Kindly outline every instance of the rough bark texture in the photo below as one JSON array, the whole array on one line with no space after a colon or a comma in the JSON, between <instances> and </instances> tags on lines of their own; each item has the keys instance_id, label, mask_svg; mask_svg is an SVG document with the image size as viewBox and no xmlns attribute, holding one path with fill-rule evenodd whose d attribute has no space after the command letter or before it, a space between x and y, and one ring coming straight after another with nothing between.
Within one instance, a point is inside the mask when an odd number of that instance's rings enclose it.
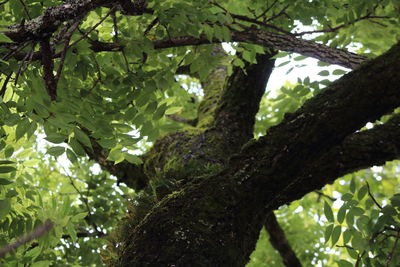
<instances>
[{"instance_id":1,"label":"rough bark texture","mask_svg":"<svg viewBox=\"0 0 400 267\"><path fill-rule=\"evenodd\" d=\"M226 168L213 176L193 182L162 199L140 223L129 234L124 244L119 264L123 266L244 266L254 247L267 212L301 197L305 194L321 187L326 183L326 179L320 179L323 174L308 166L318 162L322 158L333 154L332 149L342 144L346 147L344 140L369 121L373 121L392 110L400 104L400 94L398 90L400 79L396 72L399 66L400 45L396 45L387 53L343 77L315 97L306 102L304 106L295 113L287 115L282 123L270 129L266 136L247 144L238 155L232 158ZM359 166L349 166L348 172L367 167L363 164ZM336 159L330 162L335 165Z\"/></svg>"}]
</instances>

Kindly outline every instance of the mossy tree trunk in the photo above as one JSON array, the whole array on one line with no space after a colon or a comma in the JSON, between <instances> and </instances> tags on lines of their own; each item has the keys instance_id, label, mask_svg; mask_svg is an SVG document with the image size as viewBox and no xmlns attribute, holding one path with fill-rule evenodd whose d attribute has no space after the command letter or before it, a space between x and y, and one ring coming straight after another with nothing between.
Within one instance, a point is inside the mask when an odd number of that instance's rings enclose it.
<instances>
[{"instance_id":1,"label":"mossy tree trunk","mask_svg":"<svg viewBox=\"0 0 400 267\"><path fill-rule=\"evenodd\" d=\"M122 266L243 266L248 262L250 253L254 250L258 236L268 214L283 204L289 203L347 173L399 157L400 143L397 139L399 119L397 115L385 124L363 132L356 132L368 122L390 112L400 104L399 77L396 73L400 63L400 45L396 45L385 54L364 64L340 79L308 101L295 113L287 114L280 124L269 129L266 135L256 140L252 136L255 118L264 89L273 68L272 52L257 56L257 64L246 66L244 70L236 68L228 78L223 64L209 75L210 81L203 84L205 94L204 101L200 106L197 125L187 130L168 134L158 140L148 154L143 156L144 164L134 169L128 168L122 163L114 168L134 186L139 183L144 192L124 224L119 247L120 255L115 265ZM380 140L385 140L385 146L378 146ZM221 56L221 49L215 56Z\"/></svg>"}]
</instances>

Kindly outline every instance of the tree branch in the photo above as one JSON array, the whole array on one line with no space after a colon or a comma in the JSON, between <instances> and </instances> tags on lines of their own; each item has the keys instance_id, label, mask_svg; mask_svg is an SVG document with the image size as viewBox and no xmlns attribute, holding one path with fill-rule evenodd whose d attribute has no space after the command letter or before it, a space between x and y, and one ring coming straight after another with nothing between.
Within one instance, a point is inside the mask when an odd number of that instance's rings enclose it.
<instances>
[{"instance_id":1,"label":"tree branch","mask_svg":"<svg viewBox=\"0 0 400 267\"><path fill-rule=\"evenodd\" d=\"M251 64L247 63L243 70L241 67L235 67L232 74L229 78L222 93L220 95L217 108L215 112L215 118L214 127L227 131L233 142L238 143L242 145L253 137L255 116L258 111L261 98L265 91L266 85L274 66L274 60L270 59L274 53L268 53L264 55L260 54L256 56L257 64Z\"/></svg>"},{"instance_id":2,"label":"tree branch","mask_svg":"<svg viewBox=\"0 0 400 267\"><path fill-rule=\"evenodd\" d=\"M378 125L371 129L352 134L345 138L341 144L333 148L314 162L310 163L304 168L306 170L301 174L298 175L305 185L308 185L308 180L312 179L319 182L318 188L326 184L333 182L336 178L355 171L371 167L375 165L382 165L388 161L400 158L400 141L398 137L400 134L400 115L396 114L389 121L382 125ZM304 194L309 190L304 185L302 189L297 190L297 193ZM379 204L376 205L381 208Z\"/></svg>"},{"instance_id":3,"label":"tree branch","mask_svg":"<svg viewBox=\"0 0 400 267\"><path fill-rule=\"evenodd\" d=\"M279 253L282 258L284 265L288 267L300 267L302 266L300 262L292 248L289 243L283 230L280 226L274 213L275 212L270 212L267 216L264 226L268 233L270 242L272 245Z\"/></svg>"},{"instance_id":4,"label":"tree branch","mask_svg":"<svg viewBox=\"0 0 400 267\"><path fill-rule=\"evenodd\" d=\"M316 43L312 41L305 40L292 35L275 33L251 27L241 31L233 30L231 31L232 37L231 41L242 42L256 44L282 51L298 53L302 55L312 57L331 64L336 64L348 68L353 69L368 59L365 56L359 55L343 50ZM179 37L166 40L153 41L154 48L158 49L183 46L194 45L209 44L210 42L205 35L198 38L188 36L186 37ZM212 42L216 43L223 42L223 40L217 39L213 39Z\"/></svg>"},{"instance_id":5,"label":"tree branch","mask_svg":"<svg viewBox=\"0 0 400 267\"><path fill-rule=\"evenodd\" d=\"M282 51L298 53L302 55L318 59L331 64L336 64L347 68L354 69L368 59L364 56L356 54L343 50L299 38L293 35L276 33L254 28L247 28L243 31L231 30L232 37L231 41L255 44ZM153 41L153 45L155 49L162 49L174 47L188 46L192 46L215 43L221 43L225 40L217 39L213 39L211 43L204 34L198 38L190 36L185 36ZM123 45L116 43L107 43L99 41L90 41L92 51L96 52L109 51L122 51ZM25 53L14 53L14 58L21 61L24 57ZM36 52L32 59L39 59L41 54ZM60 57L60 53L55 53L54 57Z\"/></svg>"},{"instance_id":6,"label":"tree branch","mask_svg":"<svg viewBox=\"0 0 400 267\"><path fill-rule=\"evenodd\" d=\"M83 17L91 11L99 7L105 6L113 8L114 6L125 14L135 16L143 14L145 12L153 12L146 8L146 2L139 0L133 3L128 0L123 0L115 1L110 4L110 1L106 0L70 0L62 5L50 7L45 10L44 14L32 20L26 22L22 25L16 25L9 27L9 31L3 33L16 43L25 42L29 40L39 40L49 36L58 29L62 22L73 20L74 21L79 18Z\"/></svg>"},{"instance_id":7,"label":"tree branch","mask_svg":"<svg viewBox=\"0 0 400 267\"><path fill-rule=\"evenodd\" d=\"M53 73L54 65L53 60L53 56L52 47L51 49L49 38L48 38L41 40L40 44L42 59L43 70L44 74L44 78L45 86L50 97L52 101L56 100L57 96L57 86L56 79Z\"/></svg>"},{"instance_id":8,"label":"tree branch","mask_svg":"<svg viewBox=\"0 0 400 267\"><path fill-rule=\"evenodd\" d=\"M400 105L400 77L397 73L400 66L400 42L383 55L365 64L341 78L309 100L297 112L287 115L280 124L269 129L267 135L256 141L249 142L238 155L234 156L222 172L199 182L187 185L178 192L161 200L132 231L122 248L123 252L119 263L127 266L134 265L139 266L144 264L163 265L170 263L187 266L199 261L211 266L244 266L254 247L266 213L301 197L306 193L316 190L326 183L318 176L308 176L300 179L299 175L308 173L308 162L315 162L333 148L340 145L346 137L354 133L369 121L374 121L384 114L388 113ZM175 213L178 208L181 219L171 220L170 215ZM160 250L170 251L158 257ZM193 227L193 222L200 222L197 227ZM167 250L172 247L180 248L175 250ZM187 240L197 240L188 244Z\"/></svg>"},{"instance_id":9,"label":"tree branch","mask_svg":"<svg viewBox=\"0 0 400 267\"><path fill-rule=\"evenodd\" d=\"M30 233L17 239L15 242L5 246L0 249L0 258L2 258L7 254L13 251L19 247L33 240L34 239L39 237L45 234L50 231L53 227L53 223L49 220L48 219L45 223L38 227Z\"/></svg>"}]
</instances>

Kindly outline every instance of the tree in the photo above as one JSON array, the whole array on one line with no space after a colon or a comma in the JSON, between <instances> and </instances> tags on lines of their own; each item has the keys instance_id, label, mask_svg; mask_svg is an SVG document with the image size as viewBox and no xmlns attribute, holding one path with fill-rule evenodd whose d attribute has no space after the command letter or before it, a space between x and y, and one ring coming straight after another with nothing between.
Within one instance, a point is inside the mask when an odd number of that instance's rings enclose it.
<instances>
[{"instance_id":1,"label":"tree","mask_svg":"<svg viewBox=\"0 0 400 267\"><path fill-rule=\"evenodd\" d=\"M249 0L189 1L71 0L67 1L7 0L0 3L1 21L7 26L0 35L1 104L1 188L0 213L4 264L31 263L35 266L100 264L98 253L106 234L109 244L102 257L106 264L118 266L244 266L248 261L264 226L269 235L271 244L281 254L284 265L297 266L317 261L326 264L338 261L339 266L349 266L351 257L357 266L376 264L394 266L399 263L400 199L395 190L399 179L394 177L390 188L379 182L383 175L395 174L399 155L399 107L400 7L398 1L263 1ZM307 195L300 206L304 209L318 197L327 198L323 208L326 220L325 240L348 252L340 261L326 254L318 259L305 250L293 249L273 211ZM314 81L307 77L281 87L276 98L265 98L264 92L277 58L289 55L296 62L308 57L319 59L319 66L338 65L351 70L333 82L328 80ZM370 185L362 180L377 173L373 171L353 172L382 164L393 161L382 170L380 179L369 178ZM335 217L330 200L329 191L339 191L343 202ZM350 189L329 185L343 175L350 183ZM230 43L235 53L228 53L220 43ZM297 216L281 209L288 222ZM348 71L341 68L333 70L332 75L342 75ZM314 202L312 214L318 214L321 204ZM39 139L42 135L50 144L45 149ZM331 72L322 69L319 76L328 76ZM375 197L380 190L391 195ZM68 160L71 164L57 162L56 158ZM95 170L95 161L104 171ZM286 223L286 229L298 227ZM18 240L23 233L31 234Z\"/></svg>"}]
</instances>

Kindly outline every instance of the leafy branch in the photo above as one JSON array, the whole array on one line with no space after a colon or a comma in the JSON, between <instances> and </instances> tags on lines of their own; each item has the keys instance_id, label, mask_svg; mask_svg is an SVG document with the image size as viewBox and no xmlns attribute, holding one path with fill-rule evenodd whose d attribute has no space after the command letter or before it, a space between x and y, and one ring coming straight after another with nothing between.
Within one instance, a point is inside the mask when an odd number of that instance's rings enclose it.
<instances>
[{"instance_id":1,"label":"leafy branch","mask_svg":"<svg viewBox=\"0 0 400 267\"><path fill-rule=\"evenodd\" d=\"M28 234L19 238L14 242L1 248L0 249L0 258L2 258L7 254L13 251L19 247L37 238L42 236L51 230L54 226L54 224L49 220L48 219L45 223L35 229L35 230Z\"/></svg>"}]
</instances>

